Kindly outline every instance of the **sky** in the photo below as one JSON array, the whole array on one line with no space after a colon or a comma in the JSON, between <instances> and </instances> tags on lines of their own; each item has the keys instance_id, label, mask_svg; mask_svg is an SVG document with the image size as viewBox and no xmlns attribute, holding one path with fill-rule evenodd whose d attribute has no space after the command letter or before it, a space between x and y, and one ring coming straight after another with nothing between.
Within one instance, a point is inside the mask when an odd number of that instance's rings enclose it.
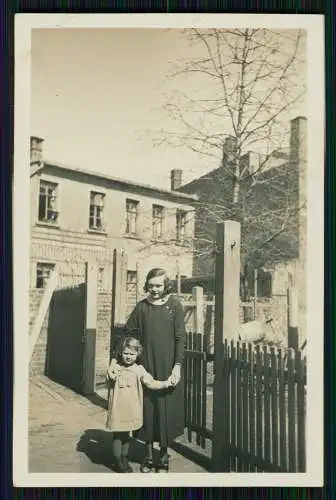
<instances>
[{"instance_id":1,"label":"sky","mask_svg":"<svg viewBox=\"0 0 336 500\"><path fill-rule=\"evenodd\" d=\"M185 148L174 148L168 145L154 146L155 131L173 126L163 108L165 92L172 92L173 88L166 79L171 63L188 54L189 48L178 30L150 29L34 29L32 33L31 68L31 133L44 139L44 153L45 159L134 181L169 189L171 168L183 169L183 181L187 182L218 166L219 160L202 156ZM304 114L299 107L293 111L295 115ZM188 81L184 84L188 90Z\"/></svg>"}]
</instances>

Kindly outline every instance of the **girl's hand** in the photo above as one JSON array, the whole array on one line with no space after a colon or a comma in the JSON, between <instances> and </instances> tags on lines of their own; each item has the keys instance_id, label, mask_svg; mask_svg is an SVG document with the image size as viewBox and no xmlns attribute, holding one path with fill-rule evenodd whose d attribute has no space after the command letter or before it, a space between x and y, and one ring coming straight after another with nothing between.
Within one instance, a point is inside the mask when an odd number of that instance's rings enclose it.
<instances>
[{"instance_id":1,"label":"girl's hand","mask_svg":"<svg viewBox=\"0 0 336 500\"><path fill-rule=\"evenodd\" d=\"M167 384L167 388L175 386L174 385L171 375L167 380L166 382Z\"/></svg>"},{"instance_id":2,"label":"girl's hand","mask_svg":"<svg viewBox=\"0 0 336 500\"><path fill-rule=\"evenodd\" d=\"M170 380L173 387L174 386L175 386L180 382L181 378L181 365L177 364L173 367L173 369L171 375L168 380Z\"/></svg>"},{"instance_id":3,"label":"girl's hand","mask_svg":"<svg viewBox=\"0 0 336 500\"><path fill-rule=\"evenodd\" d=\"M107 372L107 378L111 381L115 381L118 375L119 370L115 367L111 368L109 368Z\"/></svg>"}]
</instances>

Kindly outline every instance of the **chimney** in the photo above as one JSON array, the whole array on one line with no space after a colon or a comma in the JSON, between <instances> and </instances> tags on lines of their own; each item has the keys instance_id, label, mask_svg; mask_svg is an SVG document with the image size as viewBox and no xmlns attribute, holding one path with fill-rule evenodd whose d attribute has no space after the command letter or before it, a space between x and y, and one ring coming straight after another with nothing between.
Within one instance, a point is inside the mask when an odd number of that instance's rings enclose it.
<instances>
[{"instance_id":1,"label":"chimney","mask_svg":"<svg viewBox=\"0 0 336 500\"><path fill-rule=\"evenodd\" d=\"M237 153L237 144L238 142L236 137L232 136L227 136L224 142L223 149L223 166L225 166L236 163L235 162L235 158Z\"/></svg>"},{"instance_id":2,"label":"chimney","mask_svg":"<svg viewBox=\"0 0 336 500\"><path fill-rule=\"evenodd\" d=\"M171 171L171 190L174 191L178 190L181 187L182 183L182 170L180 169L174 169L172 170Z\"/></svg>"},{"instance_id":3,"label":"chimney","mask_svg":"<svg viewBox=\"0 0 336 500\"><path fill-rule=\"evenodd\" d=\"M262 158L260 154L252 151L249 151L243 155L240 160L242 169L243 171L246 167L246 171L250 174L254 174L259 169L262 162Z\"/></svg>"},{"instance_id":4,"label":"chimney","mask_svg":"<svg viewBox=\"0 0 336 500\"><path fill-rule=\"evenodd\" d=\"M34 136L33 135L30 139L30 165L33 166L39 166L42 164L43 160L43 145L44 139Z\"/></svg>"},{"instance_id":5,"label":"chimney","mask_svg":"<svg viewBox=\"0 0 336 500\"><path fill-rule=\"evenodd\" d=\"M301 161L307 161L307 118L305 117L299 116L291 120L290 125L290 162L298 164Z\"/></svg>"}]
</instances>

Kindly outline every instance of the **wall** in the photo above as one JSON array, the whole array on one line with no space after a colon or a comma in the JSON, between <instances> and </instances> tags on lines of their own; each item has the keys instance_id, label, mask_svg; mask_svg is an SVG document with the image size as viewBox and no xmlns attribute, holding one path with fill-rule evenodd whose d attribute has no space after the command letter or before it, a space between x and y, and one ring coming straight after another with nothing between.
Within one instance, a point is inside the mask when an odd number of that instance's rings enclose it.
<instances>
[{"instance_id":1,"label":"wall","mask_svg":"<svg viewBox=\"0 0 336 500\"><path fill-rule=\"evenodd\" d=\"M112 291L110 290L99 289L97 297L97 321L96 344L96 381L99 383L104 382L107 368L108 367L110 352L110 343L112 319L111 315L112 311Z\"/></svg>"},{"instance_id":2,"label":"wall","mask_svg":"<svg viewBox=\"0 0 336 500\"><path fill-rule=\"evenodd\" d=\"M230 205L232 198L232 176L227 172L227 168L218 168L180 188L179 192L197 193L200 201L196 211L195 236L196 244L193 276L214 274L214 253L210 243L216 240L216 221L228 219L242 220L242 244L241 253L242 261L255 268L271 263L296 259L306 260L306 210L304 206L307 198L307 120L303 117L298 117L290 121L291 131L288 154L279 154L279 160L275 162L274 157L258 176L257 181L251 183L251 179L243 179L240 183L240 199L242 205L230 210ZM253 155L249 154L242 158L245 162L251 160L253 165ZM284 231L281 225L287 220Z\"/></svg>"},{"instance_id":3,"label":"wall","mask_svg":"<svg viewBox=\"0 0 336 500\"><path fill-rule=\"evenodd\" d=\"M101 383L105 380L106 370L109 362L111 334L112 318L112 289L109 290L99 287L97 297L97 321L96 344L96 379L97 383ZM136 304L136 285L132 285L128 286L127 291L126 320Z\"/></svg>"},{"instance_id":4,"label":"wall","mask_svg":"<svg viewBox=\"0 0 336 500\"><path fill-rule=\"evenodd\" d=\"M139 269L140 281L144 281L145 275L151 267L165 267L172 278L176 276L178 259L182 273L190 277L192 273L192 249L190 245L194 232L194 224L193 207L187 203L175 201L158 193L157 197L146 195L143 189L136 193L114 188L106 181L97 179L97 183L92 185L92 178L73 172L66 172L46 166L40 173L31 179L31 215L32 219L31 268L31 283L34 287L37 262L46 262L61 263L65 270L74 262L96 261L104 267L104 278L107 288L111 280L111 263L114 248L124 249L128 256L128 269L135 270L137 261L142 262ZM37 222L39 178L59 183L58 198L59 219L58 226ZM88 230L90 190L106 193L104 216L106 233ZM125 234L125 218L127 197L139 201L138 234L136 238ZM164 240L157 242L152 241L152 204L159 204L165 207ZM188 211L187 237L190 247L175 245L176 228L176 208Z\"/></svg>"},{"instance_id":5,"label":"wall","mask_svg":"<svg viewBox=\"0 0 336 500\"><path fill-rule=\"evenodd\" d=\"M191 204L181 198L173 202L168 193L164 196L159 193L151 195L146 194L145 190L139 188L138 192L128 192L117 188L102 179L94 183L88 176L84 177L75 172L66 172L46 167L38 174L38 178L58 183L58 189L57 204L59 212L58 227L62 232L62 237L67 236L73 239L83 237L102 242L104 246L116 246L106 244L106 235L112 238L129 238L125 233L126 229L126 200L130 198L139 202L138 230L137 239L151 241L152 237L152 204L163 205L165 211L164 240L170 242L176 238L176 209L188 211L188 227L189 237L193 236L193 208ZM104 227L106 234L89 229L89 204L91 191L97 191L105 194L104 219ZM36 196L36 179L33 188L35 196L32 201L33 222L39 227L45 227L45 223L37 222L38 206L38 196Z\"/></svg>"},{"instance_id":6,"label":"wall","mask_svg":"<svg viewBox=\"0 0 336 500\"><path fill-rule=\"evenodd\" d=\"M289 273L292 274L294 283L298 290L298 297L299 305L298 303L299 313L298 321L300 345L305 340L307 336L306 313L307 309L306 296L306 262L298 259L276 264L271 271L272 275L272 289L274 295L286 294L289 283Z\"/></svg>"},{"instance_id":7,"label":"wall","mask_svg":"<svg viewBox=\"0 0 336 500\"><path fill-rule=\"evenodd\" d=\"M30 364L30 376L40 374L44 374L45 370L46 360L47 338L48 327L49 317L49 310L48 310L44 321L40 335L36 344ZM37 311L41 300L43 295L43 290L37 289L30 289L29 294L29 312L30 316L29 325L30 327Z\"/></svg>"},{"instance_id":8,"label":"wall","mask_svg":"<svg viewBox=\"0 0 336 500\"><path fill-rule=\"evenodd\" d=\"M269 169L263 175L263 182L251 188L251 180L246 180L240 184L240 204L230 211L230 201L232 197L232 179L225 169L218 169L210 173L205 177L195 181L180 189L189 193L197 191L200 201L196 209L195 234L195 251L193 271L193 276L214 275L215 267L215 254L216 224L218 220L237 219L243 214L244 220L242 224L241 247L242 268L245 262L252 268L262 267L267 262L272 262L297 258L299 254L299 228L298 213L292 210L298 199L299 182L297 168L293 164L285 163L280 167ZM280 229L283 222L288 216L289 207L291 207L291 217L284 231ZM268 244L264 244L272 234L278 235Z\"/></svg>"}]
</instances>

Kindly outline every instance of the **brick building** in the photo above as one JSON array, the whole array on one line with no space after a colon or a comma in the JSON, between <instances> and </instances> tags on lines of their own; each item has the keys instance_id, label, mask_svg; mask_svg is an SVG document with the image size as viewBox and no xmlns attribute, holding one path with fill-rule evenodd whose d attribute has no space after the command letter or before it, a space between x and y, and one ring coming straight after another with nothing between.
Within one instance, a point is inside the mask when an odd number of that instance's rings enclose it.
<instances>
[{"instance_id":1,"label":"brick building","mask_svg":"<svg viewBox=\"0 0 336 500\"><path fill-rule=\"evenodd\" d=\"M124 249L128 258L128 281L135 282L137 269L140 281L144 280L145 273L152 267L165 267L172 278L176 275L177 261L184 275L192 276L192 249L190 245L194 230L194 208L195 196L175 191L179 186L181 172L174 169L171 173L171 190L165 190L147 185L143 185L98 173L43 160L43 140L37 137L31 137L31 229L30 280L31 288L43 288L46 280L56 262L65 275L76 275L83 266L85 261L93 260L97 262L99 270L99 280L107 288L111 288L113 248Z\"/></svg>"},{"instance_id":2,"label":"brick building","mask_svg":"<svg viewBox=\"0 0 336 500\"><path fill-rule=\"evenodd\" d=\"M196 196L176 191L181 186L181 170L171 170L171 190L166 190L47 161L43 157L43 140L37 137L31 137L31 238L30 261L30 325L34 319L43 295L45 285L53 268L57 264L59 271L58 284L43 323L30 365L31 374L44 373L62 383L64 377L71 381L78 378L81 367L83 324L85 314L83 288L86 261L95 262L98 270L97 323L95 350L95 366L97 380L104 380L107 364L109 360L112 319L112 267L114 249L124 250L127 256L126 315L135 306L136 290L141 292L146 274L151 267L165 267L170 277L175 277L178 269L185 276L192 276L194 220L194 207ZM55 374L55 366L61 376L59 380Z\"/></svg>"},{"instance_id":3,"label":"brick building","mask_svg":"<svg viewBox=\"0 0 336 500\"><path fill-rule=\"evenodd\" d=\"M274 152L266 158L251 152L246 153L240 160L246 173L240 183L240 200L236 207L238 219L242 215L242 259L253 266L268 266L298 259L305 260L306 210L305 206L306 190L306 117L297 117L291 121L291 134L289 147ZM198 200L195 216L195 239L194 276L214 274L214 257L205 247L211 250L211 242L215 240L215 227L217 221L236 217L230 203L233 187L233 177L230 171L230 151L233 146L231 137L224 143L222 166L179 188L181 192L197 194ZM267 244L268 235L274 235L271 241ZM259 173L254 177L253 172L259 169ZM283 228L284 219L286 223Z\"/></svg>"},{"instance_id":4,"label":"brick building","mask_svg":"<svg viewBox=\"0 0 336 500\"><path fill-rule=\"evenodd\" d=\"M297 117L290 121L290 140L288 146L274 152L266 157L252 152L246 153L240 160L247 174L240 184L241 197L236 212L230 208L233 186L233 178L230 172L230 163L234 146L234 139L229 137L224 145L222 163L220 167L181 187L180 192L197 194L198 200L195 215L195 231L193 276L214 276L215 257L211 247L216 237L216 223L220 220L243 217L241 221L242 233L242 246L241 250L242 264L248 264L250 269L249 282L253 294L253 268L265 269L270 277L267 287L273 295L284 295L288 286L288 273L292 273L299 290L300 326L300 334L305 335L306 289L306 223L307 211L306 207L307 169L307 118ZM257 177L250 174L258 170ZM241 273L245 273L242 265Z\"/></svg>"}]
</instances>

